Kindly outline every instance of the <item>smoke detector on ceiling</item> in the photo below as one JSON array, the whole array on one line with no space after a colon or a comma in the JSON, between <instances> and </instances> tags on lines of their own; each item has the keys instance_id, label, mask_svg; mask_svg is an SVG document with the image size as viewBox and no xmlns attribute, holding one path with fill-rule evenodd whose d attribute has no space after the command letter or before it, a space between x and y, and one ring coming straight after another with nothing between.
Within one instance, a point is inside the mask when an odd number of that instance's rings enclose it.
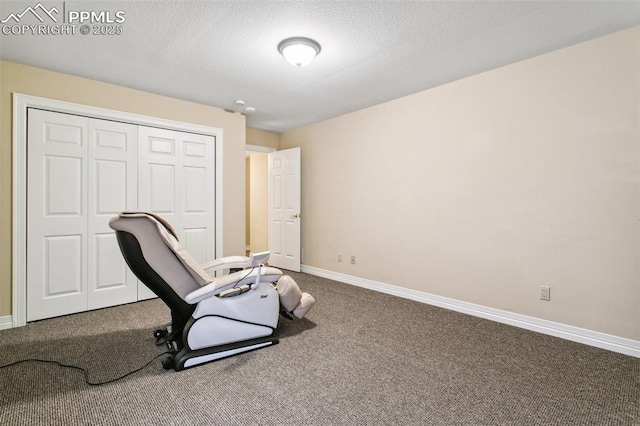
<instances>
[{"instance_id":1,"label":"smoke detector on ceiling","mask_svg":"<svg viewBox=\"0 0 640 426\"><path fill-rule=\"evenodd\" d=\"M252 114L252 113L256 112L256 108L251 106L246 106L246 102L243 100L238 99L234 101L235 108L234 106L233 112L240 113L246 115Z\"/></svg>"}]
</instances>

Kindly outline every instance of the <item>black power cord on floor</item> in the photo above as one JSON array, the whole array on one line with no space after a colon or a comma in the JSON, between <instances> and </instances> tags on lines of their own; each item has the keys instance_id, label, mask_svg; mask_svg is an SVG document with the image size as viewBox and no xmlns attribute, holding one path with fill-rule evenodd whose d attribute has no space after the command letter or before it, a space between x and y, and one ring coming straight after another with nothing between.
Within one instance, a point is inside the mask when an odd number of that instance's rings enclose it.
<instances>
[{"instance_id":1,"label":"black power cord on floor","mask_svg":"<svg viewBox=\"0 0 640 426\"><path fill-rule=\"evenodd\" d=\"M83 372L85 384L92 386L98 386L113 383L140 371L148 366L154 361L160 357L172 353L167 351L157 355L144 365L119 377L103 382L91 382L88 378L88 373L86 369L77 366L64 364L58 361L38 359L26 359L14 362L6 365L0 366L0 370L13 366L25 363L33 362L54 364L64 368L68 368L78 370Z\"/></svg>"}]
</instances>

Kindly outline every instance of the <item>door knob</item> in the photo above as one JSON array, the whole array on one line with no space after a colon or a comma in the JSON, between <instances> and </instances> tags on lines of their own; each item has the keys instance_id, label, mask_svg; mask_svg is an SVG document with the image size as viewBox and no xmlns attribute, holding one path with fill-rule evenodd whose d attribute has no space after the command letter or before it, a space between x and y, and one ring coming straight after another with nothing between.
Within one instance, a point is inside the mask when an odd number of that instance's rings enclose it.
<instances>
[{"instance_id":1,"label":"door knob","mask_svg":"<svg viewBox=\"0 0 640 426\"><path fill-rule=\"evenodd\" d=\"M300 218L301 216L301 214L293 214L292 216L291 214L291 219L293 219Z\"/></svg>"}]
</instances>

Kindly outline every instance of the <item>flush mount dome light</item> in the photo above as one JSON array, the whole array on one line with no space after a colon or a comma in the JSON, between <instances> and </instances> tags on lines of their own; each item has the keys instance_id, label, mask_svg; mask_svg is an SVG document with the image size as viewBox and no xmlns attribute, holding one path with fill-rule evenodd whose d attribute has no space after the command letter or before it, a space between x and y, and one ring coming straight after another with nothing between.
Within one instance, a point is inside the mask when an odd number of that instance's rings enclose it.
<instances>
[{"instance_id":1,"label":"flush mount dome light","mask_svg":"<svg viewBox=\"0 0 640 426\"><path fill-rule=\"evenodd\" d=\"M300 67L308 64L321 52L321 47L319 43L309 38L303 37L291 37L293 38L288 38L282 41L278 44L278 50L288 62L295 66Z\"/></svg>"}]
</instances>

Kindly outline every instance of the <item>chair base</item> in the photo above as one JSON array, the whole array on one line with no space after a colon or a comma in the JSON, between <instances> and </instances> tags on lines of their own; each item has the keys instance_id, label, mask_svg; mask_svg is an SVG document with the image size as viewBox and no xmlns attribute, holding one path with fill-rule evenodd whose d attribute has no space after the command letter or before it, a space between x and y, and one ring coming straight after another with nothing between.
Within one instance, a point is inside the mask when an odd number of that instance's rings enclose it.
<instances>
[{"instance_id":1,"label":"chair base","mask_svg":"<svg viewBox=\"0 0 640 426\"><path fill-rule=\"evenodd\" d=\"M238 354L255 350L265 347L274 345L279 343L279 339L270 336L259 338L196 350L190 350L184 348L176 353L173 357L173 363L167 363L166 368L173 368L177 371L205 363L214 361L233 356Z\"/></svg>"}]
</instances>

